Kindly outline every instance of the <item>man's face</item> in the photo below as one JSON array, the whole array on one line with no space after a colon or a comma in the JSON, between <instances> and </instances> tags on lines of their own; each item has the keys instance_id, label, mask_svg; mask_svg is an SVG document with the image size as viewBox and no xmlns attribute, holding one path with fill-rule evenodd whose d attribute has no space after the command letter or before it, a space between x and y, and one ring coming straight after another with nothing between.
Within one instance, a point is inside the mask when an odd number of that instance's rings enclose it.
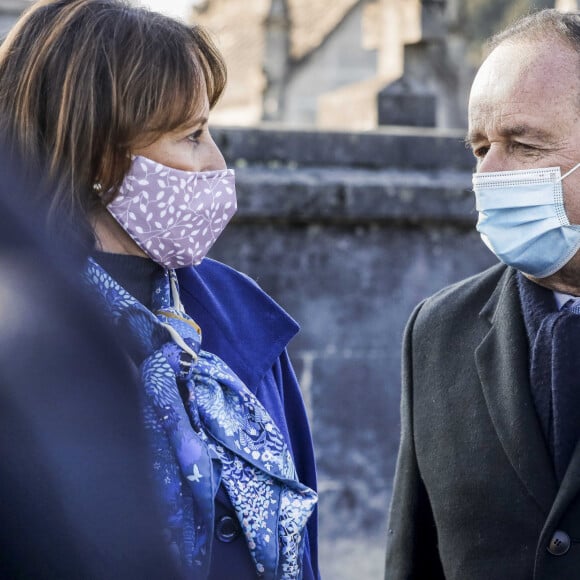
<instances>
[{"instance_id":1,"label":"man's face","mask_svg":"<svg viewBox=\"0 0 580 580\"><path fill-rule=\"evenodd\" d=\"M469 127L468 140L477 159L477 172L489 172L560 166L563 175L580 161L580 60L576 52L561 42L549 40L500 44L489 56L479 70L472 86L469 104ZM559 272L539 282L543 285L563 291L578 290L570 293L580 293L580 252ZM580 168L563 181L564 201L570 223L580 224Z\"/></svg>"}]
</instances>

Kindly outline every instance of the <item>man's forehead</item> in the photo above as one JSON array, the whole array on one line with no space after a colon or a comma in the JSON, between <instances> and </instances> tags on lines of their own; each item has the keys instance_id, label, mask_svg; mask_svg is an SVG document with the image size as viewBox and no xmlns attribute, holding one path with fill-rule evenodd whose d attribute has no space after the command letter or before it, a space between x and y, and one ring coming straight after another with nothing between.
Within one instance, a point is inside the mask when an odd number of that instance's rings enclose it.
<instances>
[{"instance_id":1,"label":"man's forehead","mask_svg":"<svg viewBox=\"0 0 580 580\"><path fill-rule=\"evenodd\" d=\"M505 43L497 47L482 64L476 76L473 86L482 85L487 85L486 89L498 91L504 90L529 91L540 93L547 90L560 91L560 87L567 87L578 84L578 54L569 47L559 42L552 43L546 42L529 42Z\"/></svg>"},{"instance_id":2,"label":"man's forehead","mask_svg":"<svg viewBox=\"0 0 580 580\"><path fill-rule=\"evenodd\" d=\"M580 88L577 53L559 43L555 46L536 42L529 45L524 43L501 45L494 50L482 65L473 83L469 106L470 131L481 131L487 129L486 125L493 124L494 130L506 136L534 135L546 139L553 133L551 124L572 121L577 117Z\"/></svg>"}]
</instances>

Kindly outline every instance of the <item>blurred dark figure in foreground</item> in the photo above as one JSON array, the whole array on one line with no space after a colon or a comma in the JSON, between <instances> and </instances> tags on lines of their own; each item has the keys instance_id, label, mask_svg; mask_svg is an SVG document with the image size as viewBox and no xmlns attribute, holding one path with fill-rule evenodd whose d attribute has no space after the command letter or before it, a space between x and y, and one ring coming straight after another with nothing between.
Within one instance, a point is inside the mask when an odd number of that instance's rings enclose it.
<instances>
[{"instance_id":1,"label":"blurred dark figure in foreground","mask_svg":"<svg viewBox=\"0 0 580 580\"><path fill-rule=\"evenodd\" d=\"M46 216L42 205L31 209L30 197L40 187L4 154L0 158L0 427L0 577L14 579L131 579L176 578L170 558L164 551L147 464L147 452L139 416L138 396L133 373L103 318L79 285L82 255L73 255L64 239L47 241L41 233L40 218Z\"/></svg>"}]
</instances>

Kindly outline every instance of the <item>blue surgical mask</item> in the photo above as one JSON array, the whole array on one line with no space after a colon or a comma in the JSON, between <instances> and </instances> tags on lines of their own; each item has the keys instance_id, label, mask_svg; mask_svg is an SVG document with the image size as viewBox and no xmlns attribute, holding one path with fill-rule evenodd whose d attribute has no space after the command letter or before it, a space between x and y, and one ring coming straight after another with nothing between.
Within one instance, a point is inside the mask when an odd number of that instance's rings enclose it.
<instances>
[{"instance_id":1,"label":"blue surgical mask","mask_svg":"<svg viewBox=\"0 0 580 580\"><path fill-rule=\"evenodd\" d=\"M571 225L566 214L563 199L562 180L580 167L580 163L562 177L559 167L487 173L477 173L473 175L473 188L476 199L476 208L479 213L477 228L485 244L502 262L536 278L544 278L558 271L572 258L580 247L580 225Z\"/></svg>"}]
</instances>

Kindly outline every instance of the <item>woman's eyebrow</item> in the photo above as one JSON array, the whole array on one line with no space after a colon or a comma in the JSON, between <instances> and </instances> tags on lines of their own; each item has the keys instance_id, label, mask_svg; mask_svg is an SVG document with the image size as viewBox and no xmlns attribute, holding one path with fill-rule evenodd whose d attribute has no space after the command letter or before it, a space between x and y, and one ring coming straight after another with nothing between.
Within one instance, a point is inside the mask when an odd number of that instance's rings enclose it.
<instances>
[{"instance_id":1,"label":"woman's eyebrow","mask_svg":"<svg viewBox=\"0 0 580 580\"><path fill-rule=\"evenodd\" d=\"M207 116L203 116L203 117L196 118L192 119L191 125L204 125L208 123L208 118Z\"/></svg>"}]
</instances>

